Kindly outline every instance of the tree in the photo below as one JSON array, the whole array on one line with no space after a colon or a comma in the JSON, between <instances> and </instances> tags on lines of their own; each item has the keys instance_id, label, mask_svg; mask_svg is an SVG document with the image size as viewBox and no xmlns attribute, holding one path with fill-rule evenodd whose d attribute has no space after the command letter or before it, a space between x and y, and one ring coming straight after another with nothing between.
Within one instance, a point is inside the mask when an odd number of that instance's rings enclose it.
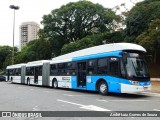
<instances>
[{"instance_id":1,"label":"tree","mask_svg":"<svg viewBox=\"0 0 160 120\"><path fill-rule=\"evenodd\" d=\"M12 54L13 47L7 46L0 46L0 69L4 69L6 66L11 64ZM15 54L15 56L18 50L16 47L14 48ZM9 62L4 62L7 61Z\"/></svg>"},{"instance_id":2,"label":"tree","mask_svg":"<svg viewBox=\"0 0 160 120\"><path fill-rule=\"evenodd\" d=\"M104 7L98 4L95 4L91 2L87 1L80 1L74 3L72 2L65 5L58 9L53 10L50 14L46 15L43 16L43 21L41 22L44 26L44 29L39 32L43 34L40 36L44 36L47 40L50 40L52 45L53 51L55 55L59 55L61 49L64 44L77 41L88 35L104 32L109 31L114 31L115 27L115 25L120 19L120 17L114 14L116 13L111 10L111 9L104 8Z\"/></svg>"},{"instance_id":3,"label":"tree","mask_svg":"<svg viewBox=\"0 0 160 120\"><path fill-rule=\"evenodd\" d=\"M19 52L15 58L15 62L18 63L23 63L33 61L46 59L50 59L51 57L51 47L49 41L41 39L37 39L39 40L34 40L29 42L22 50L23 51Z\"/></svg>"},{"instance_id":4,"label":"tree","mask_svg":"<svg viewBox=\"0 0 160 120\"><path fill-rule=\"evenodd\" d=\"M160 52L160 19L156 19L152 21L149 25L149 29L138 36L136 40L137 43L142 45L143 46L152 54L153 54L154 58L154 63L156 63L158 54L156 54Z\"/></svg>"},{"instance_id":5,"label":"tree","mask_svg":"<svg viewBox=\"0 0 160 120\"><path fill-rule=\"evenodd\" d=\"M124 35L123 31L117 31L112 33L108 32L102 33L101 34L89 35L85 37L78 41L67 44L64 45L61 50L61 54L64 54L78 50L79 50L90 47L103 44L108 43L113 43L122 42L124 39Z\"/></svg>"},{"instance_id":6,"label":"tree","mask_svg":"<svg viewBox=\"0 0 160 120\"><path fill-rule=\"evenodd\" d=\"M160 18L160 1L158 0L143 0L145 1L136 4L128 13L128 17L126 19L126 36L125 40L128 42L135 42L136 38L137 37L142 33L146 31L147 29L148 31L149 25L151 22L152 21L157 18Z\"/></svg>"}]
</instances>

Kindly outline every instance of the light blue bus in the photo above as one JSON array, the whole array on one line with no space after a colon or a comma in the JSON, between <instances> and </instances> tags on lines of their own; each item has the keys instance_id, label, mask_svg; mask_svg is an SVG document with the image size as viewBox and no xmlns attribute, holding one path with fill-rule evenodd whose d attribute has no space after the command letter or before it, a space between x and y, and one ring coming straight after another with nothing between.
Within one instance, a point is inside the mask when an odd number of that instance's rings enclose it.
<instances>
[{"instance_id":1,"label":"light blue bus","mask_svg":"<svg viewBox=\"0 0 160 120\"><path fill-rule=\"evenodd\" d=\"M40 75L41 81L38 85L38 76L36 79L36 83L33 83L35 85L49 86L55 88L66 88L82 90L98 91L101 95L106 95L110 92L119 93L131 93L147 91L151 89L150 77L147 69L144 57L145 57L146 50L141 46L136 44L126 43L116 43L112 44L107 44L89 48L77 51L57 57L44 63L41 61L40 69L41 69ZM32 76L25 77L25 84L32 84L32 82L28 81L30 78L28 77L36 77L36 71L37 73L36 67L39 67L34 64L34 67L32 71ZM28 63L27 62L25 66L32 66L32 62ZM30 73L29 69L26 67L27 71L26 73ZM37 64L40 61L36 61ZM18 82L21 83L23 82Z\"/></svg>"},{"instance_id":2,"label":"light blue bus","mask_svg":"<svg viewBox=\"0 0 160 120\"><path fill-rule=\"evenodd\" d=\"M84 90L99 91L99 93L104 95L110 92L123 93L140 92L150 90L151 85L150 82L150 78L147 70L145 61L144 57L146 50L142 47L138 45L129 43L116 43L112 44L107 44L89 48L81 50L64 55L52 59L50 63L50 86L55 87L53 88L62 87L67 88Z\"/></svg>"}]
</instances>

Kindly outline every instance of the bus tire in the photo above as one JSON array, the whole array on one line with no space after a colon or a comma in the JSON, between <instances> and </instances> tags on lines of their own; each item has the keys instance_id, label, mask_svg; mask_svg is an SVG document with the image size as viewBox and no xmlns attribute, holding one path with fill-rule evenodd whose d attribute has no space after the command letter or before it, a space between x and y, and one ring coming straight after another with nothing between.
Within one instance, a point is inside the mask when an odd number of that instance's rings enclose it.
<instances>
[{"instance_id":1,"label":"bus tire","mask_svg":"<svg viewBox=\"0 0 160 120\"><path fill-rule=\"evenodd\" d=\"M55 78L52 82L52 87L56 89L58 88L58 82Z\"/></svg>"},{"instance_id":2,"label":"bus tire","mask_svg":"<svg viewBox=\"0 0 160 120\"><path fill-rule=\"evenodd\" d=\"M31 79L27 78L27 85L30 86L30 80Z\"/></svg>"},{"instance_id":3,"label":"bus tire","mask_svg":"<svg viewBox=\"0 0 160 120\"><path fill-rule=\"evenodd\" d=\"M98 92L102 95L108 95L108 85L105 81L101 81L98 85Z\"/></svg>"}]
</instances>

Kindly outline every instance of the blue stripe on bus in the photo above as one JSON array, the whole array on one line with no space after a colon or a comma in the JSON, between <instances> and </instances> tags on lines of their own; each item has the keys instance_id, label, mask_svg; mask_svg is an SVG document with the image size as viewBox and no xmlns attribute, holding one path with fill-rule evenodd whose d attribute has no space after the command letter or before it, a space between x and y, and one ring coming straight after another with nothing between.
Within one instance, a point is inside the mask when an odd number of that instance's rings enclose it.
<instances>
[{"instance_id":1,"label":"blue stripe on bus","mask_svg":"<svg viewBox=\"0 0 160 120\"><path fill-rule=\"evenodd\" d=\"M71 88L73 88L73 89L77 88L77 76L71 76L71 82L72 80L71 84Z\"/></svg>"},{"instance_id":2,"label":"blue stripe on bus","mask_svg":"<svg viewBox=\"0 0 160 120\"><path fill-rule=\"evenodd\" d=\"M72 84L71 88L73 89L86 90L97 91L96 86L97 80L102 79L106 81L108 85L109 89L107 90L110 92L121 93L121 84L126 84L131 85L130 81L126 79L114 77L112 76L86 76L86 86L84 87L81 86L77 87L77 76L73 76L71 77L72 83L70 84ZM139 86L148 86L150 85L150 81L146 82L139 82Z\"/></svg>"},{"instance_id":3,"label":"blue stripe on bus","mask_svg":"<svg viewBox=\"0 0 160 120\"><path fill-rule=\"evenodd\" d=\"M84 60L89 59L100 58L108 56L114 56L121 57L121 55L119 53L123 51L112 51L114 52L111 52L107 53L109 52L95 54L83 56L78 57L74 57L73 56L72 61Z\"/></svg>"},{"instance_id":4,"label":"blue stripe on bus","mask_svg":"<svg viewBox=\"0 0 160 120\"><path fill-rule=\"evenodd\" d=\"M115 77L109 76L88 76L86 77L87 85L86 83L87 89L88 90L97 91L96 86L97 80L102 79L106 81L108 85L108 89L109 87L108 91L110 92L114 92L119 93L121 92L120 87L121 89L120 80L120 79ZM90 79L88 82L88 78L91 78L91 82Z\"/></svg>"},{"instance_id":5,"label":"blue stripe on bus","mask_svg":"<svg viewBox=\"0 0 160 120\"><path fill-rule=\"evenodd\" d=\"M119 83L120 79L115 77L107 76L86 76L86 87L80 87L82 86L78 87L77 86L77 78L76 76L72 76L72 87L70 88L75 89L86 90L97 91L96 86L97 80L102 79L104 79L108 84L109 88L109 92L115 92L120 93L120 87L121 87ZM91 80L91 81L87 79L90 78Z\"/></svg>"}]
</instances>

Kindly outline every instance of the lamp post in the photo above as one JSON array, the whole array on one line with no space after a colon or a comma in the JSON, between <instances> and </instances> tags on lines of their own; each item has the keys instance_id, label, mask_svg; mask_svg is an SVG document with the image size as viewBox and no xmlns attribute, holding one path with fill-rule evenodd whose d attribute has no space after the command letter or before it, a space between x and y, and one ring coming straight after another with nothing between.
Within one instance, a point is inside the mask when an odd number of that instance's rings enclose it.
<instances>
[{"instance_id":1,"label":"lamp post","mask_svg":"<svg viewBox=\"0 0 160 120\"><path fill-rule=\"evenodd\" d=\"M13 23L13 45L12 58L12 64L14 64L14 39L15 25L15 10L17 10L21 7L17 6L11 5L8 7L14 10Z\"/></svg>"}]
</instances>

